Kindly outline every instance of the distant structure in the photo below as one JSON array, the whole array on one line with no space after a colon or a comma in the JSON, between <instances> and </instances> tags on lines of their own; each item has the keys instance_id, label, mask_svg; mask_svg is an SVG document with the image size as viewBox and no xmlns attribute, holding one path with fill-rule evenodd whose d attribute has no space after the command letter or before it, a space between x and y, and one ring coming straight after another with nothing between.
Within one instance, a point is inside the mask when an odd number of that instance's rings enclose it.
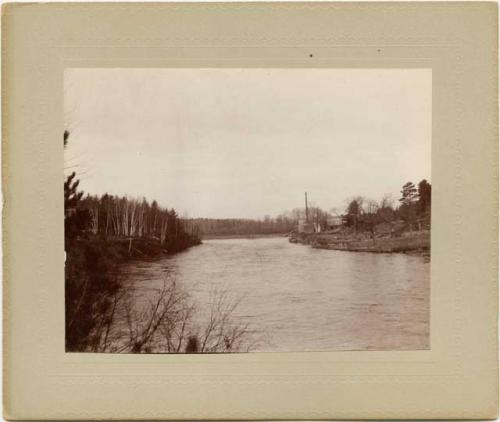
<instances>
[{"instance_id":1,"label":"distant structure","mask_svg":"<svg viewBox=\"0 0 500 422\"><path fill-rule=\"evenodd\" d=\"M308 196L306 191L304 195L305 201L305 218L301 218L298 220L297 233L320 233L326 231L339 229L344 223L345 216L339 215L334 215L322 216L320 220L317 208L315 213L316 218L314 218L314 211L311 219L309 210L308 201Z\"/></svg>"},{"instance_id":2,"label":"distant structure","mask_svg":"<svg viewBox=\"0 0 500 422\"><path fill-rule=\"evenodd\" d=\"M343 225L343 217L338 215L335 216L332 216L328 217L326 221L327 229L330 230L335 229Z\"/></svg>"},{"instance_id":3,"label":"distant structure","mask_svg":"<svg viewBox=\"0 0 500 422\"><path fill-rule=\"evenodd\" d=\"M307 192L305 192L305 212L306 218L304 219L299 219L298 226L298 232L301 233L312 233L316 231L314 225L315 224L310 223L309 220L308 203L307 196Z\"/></svg>"},{"instance_id":4,"label":"distant structure","mask_svg":"<svg viewBox=\"0 0 500 422\"><path fill-rule=\"evenodd\" d=\"M306 222L308 222L309 221L308 210L307 191L306 193L305 191L305 208L306 218Z\"/></svg>"},{"instance_id":5,"label":"distant structure","mask_svg":"<svg viewBox=\"0 0 500 422\"><path fill-rule=\"evenodd\" d=\"M315 228L313 224L308 222L304 219L300 219L298 223L298 232L301 233L311 233L315 232Z\"/></svg>"}]
</instances>

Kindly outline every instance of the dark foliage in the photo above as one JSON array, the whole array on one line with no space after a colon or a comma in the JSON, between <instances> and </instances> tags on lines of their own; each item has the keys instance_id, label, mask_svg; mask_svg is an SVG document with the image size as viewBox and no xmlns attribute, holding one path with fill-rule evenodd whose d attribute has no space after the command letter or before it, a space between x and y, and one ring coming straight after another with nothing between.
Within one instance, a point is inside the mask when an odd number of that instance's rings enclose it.
<instances>
[{"instance_id":1,"label":"dark foliage","mask_svg":"<svg viewBox=\"0 0 500 422\"><path fill-rule=\"evenodd\" d=\"M296 224L296 222L293 218L285 216L279 216L275 218L267 217L261 220L249 219L217 219L201 218L189 220L189 223L198 227L202 235L220 235L224 236L237 235L253 235L272 234L287 233L291 231Z\"/></svg>"},{"instance_id":2,"label":"dark foliage","mask_svg":"<svg viewBox=\"0 0 500 422\"><path fill-rule=\"evenodd\" d=\"M192 227L188 234L184 225L173 209L169 210L159 208L155 201L150 206L146 200L140 201L106 195L100 198L88 196L84 198L84 193L78 190L79 182L74 172L66 178L64 185L65 227L65 249L66 253L65 274L65 309L66 351L96 350L101 342L101 327L108 325L113 313L117 295L120 288L116 275L117 267L127 259L136 258L150 258L165 253L176 253L200 242L196 229ZM64 146L68 145L69 131L64 131Z\"/></svg>"}]
</instances>

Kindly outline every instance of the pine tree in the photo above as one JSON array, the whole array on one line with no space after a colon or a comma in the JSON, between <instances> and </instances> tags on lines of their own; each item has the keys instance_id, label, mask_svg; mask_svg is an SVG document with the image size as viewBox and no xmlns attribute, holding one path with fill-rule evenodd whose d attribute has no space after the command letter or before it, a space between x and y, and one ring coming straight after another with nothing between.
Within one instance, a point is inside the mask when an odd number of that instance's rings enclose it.
<instances>
[{"instance_id":1,"label":"pine tree","mask_svg":"<svg viewBox=\"0 0 500 422\"><path fill-rule=\"evenodd\" d=\"M404 216L405 216L411 230L414 223L415 217L415 204L417 200L418 196L416 186L411 182L407 182L402 188L401 192L402 196L399 200L401 204L400 210Z\"/></svg>"}]
</instances>

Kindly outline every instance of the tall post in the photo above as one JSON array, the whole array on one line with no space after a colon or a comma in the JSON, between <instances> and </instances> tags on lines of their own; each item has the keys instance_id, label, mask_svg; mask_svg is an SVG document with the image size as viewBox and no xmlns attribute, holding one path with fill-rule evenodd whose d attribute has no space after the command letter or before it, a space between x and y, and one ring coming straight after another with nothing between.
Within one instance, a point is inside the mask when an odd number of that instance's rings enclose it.
<instances>
[{"instance_id":1,"label":"tall post","mask_svg":"<svg viewBox=\"0 0 500 422\"><path fill-rule=\"evenodd\" d=\"M307 192L305 192L305 204L306 218L306 222L308 222L308 207L307 196Z\"/></svg>"}]
</instances>

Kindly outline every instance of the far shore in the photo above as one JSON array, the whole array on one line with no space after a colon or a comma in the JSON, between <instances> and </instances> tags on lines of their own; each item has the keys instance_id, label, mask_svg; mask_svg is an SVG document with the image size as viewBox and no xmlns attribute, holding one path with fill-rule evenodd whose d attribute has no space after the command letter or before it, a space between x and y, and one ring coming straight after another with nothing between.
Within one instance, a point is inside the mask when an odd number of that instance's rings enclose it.
<instances>
[{"instance_id":1,"label":"far shore","mask_svg":"<svg viewBox=\"0 0 500 422\"><path fill-rule=\"evenodd\" d=\"M407 232L399 236L373 236L369 237L352 233L349 235L343 235L323 233L295 233L290 236L289 242L307 244L317 249L341 250L345 251L356 252L391 253L405 253L415 255L430 256L430 230L422 230L420 231Z\"/></svg>"},{"instance_id":2,"label":"far shore","mask_svg":"<svg viewBox=\"0 0 500 422\"><path fill-rule=\"evenodd\" d=\"M272 233L270 234L243 234L221 235L203 235L202 240L227 239L252 239L265 238L282 237L286 237L289 233Z\"/></svg>"}]
</instances>

